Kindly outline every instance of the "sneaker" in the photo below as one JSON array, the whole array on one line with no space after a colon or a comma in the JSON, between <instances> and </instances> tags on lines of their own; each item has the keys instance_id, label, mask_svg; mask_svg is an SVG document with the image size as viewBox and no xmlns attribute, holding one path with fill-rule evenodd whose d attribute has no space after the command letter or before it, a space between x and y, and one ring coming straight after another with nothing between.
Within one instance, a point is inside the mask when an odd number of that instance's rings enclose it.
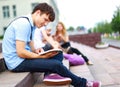
<instances>
[{"instance_id":1,"label":"sneaker","mask_svg":"<svg viewBox=\"0 0 120 87\"><path fill-rule=\"evenodd\" d=\"M93 64L90 60L89 62L88 60L87 65L93 65Z\"/></svg>"},{"instance_id":2,"label":"sneaker","mask_svg":"<svg viewBox=\"0 0 120 87\"><path fill-rule=\"evenodd\" d=\"M45 77L43 81L46 85L65 85L70 84L72 80L71 79L67 77L63 77L57 74L52 74L45 76Z\"/></svg>"},{"instance_id":3,"label":"sneaker","mask_svg":"<svg viewBox=\"0 0 120 87\"><path fill-rule=\"evenodd\" d=\"M101 87L101 82L97 81L88 81L86 85L86 87Z\"/></svg>"}]
</instances>

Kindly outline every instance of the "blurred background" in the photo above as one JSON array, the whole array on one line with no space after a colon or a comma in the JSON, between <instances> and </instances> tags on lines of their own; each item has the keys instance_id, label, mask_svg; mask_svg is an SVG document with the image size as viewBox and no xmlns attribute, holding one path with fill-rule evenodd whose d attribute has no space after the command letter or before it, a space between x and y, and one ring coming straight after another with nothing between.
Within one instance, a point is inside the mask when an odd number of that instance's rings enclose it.
<instances>
[{"instance_id":1,"label":"blurred background","mask_svg":"<svg viewBox=\"0 0 120 87\"><path fill-rule=\"evenodd\" d=\"M36 86L33 87L46 87L48 86L42 86L40 82L43 80L43 76L41 74L39 75L31 73L15 74L7 72L6 71L5 64L2 55L2 41L4 33L7 27L11 21L17 17L25 15L30 14L35 6L41 2L45 2L51 5L54 9L56 15L55 17L55 21L49 24L48 24L47 28L51 28L52 30L51 34L52 33L54 33L56 28L57 23L60 21L64 23L68 33L70 37L71 45L76 48L77 48L87 56L95 64L92 66L86 66L74 67L74 68L70 66L70 70L80 76L83 75L82 77L86 77L89 79L95 79L102 82L102 87L120 87L120 53L120 4L120 0L0 0L0 83L1 81L0 86L3 85L3 87L14 87L15 85L21 87L21 86L28 87L32 87L32 86L35 81ZM92 47L96 47L96 44L98 45L97 47L101 48L105 48L104 50L100 50L91 48ZM67 62L66 66L69 67L69 63ZM11 77L13 78L15 79L11 79ZM84 46L87 45L89 46ZM63 86L66 87L68 86Z\"/></svg>"},{"instance_id":2,"label":"blurred background","mask_svg":"<svg viewBox=\"0 0 120 87\"><path fill-rule=\"evenodd\" d=\"M0 0L0 38L2 38L9 22L15 18L19 16L29 14L36 5L41 2L46 2L51 5L54 9L55 11L56 17L54 22L49 24L48 27L52 28L52 33L54 33L56 25L58 21L62 21L65 25L67 30L70 35L77 34L95 33L97 32L101 33L101 36L107 38L111 39L115 39L120 40L120 0L81 0L42 0L23 0L25 1L17 0Z\"/></svg>"}]
</instances>

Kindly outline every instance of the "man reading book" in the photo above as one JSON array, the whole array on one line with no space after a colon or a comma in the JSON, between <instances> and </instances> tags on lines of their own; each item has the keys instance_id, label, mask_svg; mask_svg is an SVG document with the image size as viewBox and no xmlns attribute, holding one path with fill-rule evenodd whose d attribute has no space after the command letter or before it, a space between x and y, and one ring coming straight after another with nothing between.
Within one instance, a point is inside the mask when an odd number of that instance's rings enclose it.
<instances>
[{"instance_id":1,"label":"man reading book","mask_svg":"<svg viewBox=\"0 0 120 87\"><path fill-rule=\"evenodd\" d=\"M60 78L65 80L60 84L67 84L71 83L74 87L99 87L99 82L92 82L88 81L84 78L82 78L74 74L67 69L60 60L64 59L63 58L63 54L61 53L60 53L56 55L56 53L51 53L44 55L40 55L34 52L35 49L34 48L33 43L31 39L31 33L34 33L34 29L35 31L36 27L39 28L46 25L50 22L54 21L55 17L55 15L54 11L52 7L46 3L40 3L33 9L32 13L24 17L21 17L13 21L7 28L5 32L2 44L2 49L3 57L7 66L8 70L12 71L13 72L50 72L60 74L58 75L63 76ZM53 84L52 83L49 79L46 78L45 82L51 83L52 85L55 85L55 83ZM53 75L49 76L52 77ZM58 82L59 84L59 81Z\"/></svg>"}]
</instances>

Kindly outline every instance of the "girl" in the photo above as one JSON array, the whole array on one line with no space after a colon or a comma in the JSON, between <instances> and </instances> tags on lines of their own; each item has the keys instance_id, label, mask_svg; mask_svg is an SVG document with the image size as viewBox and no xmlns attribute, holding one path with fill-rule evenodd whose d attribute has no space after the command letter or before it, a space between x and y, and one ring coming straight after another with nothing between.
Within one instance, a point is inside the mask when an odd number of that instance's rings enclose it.
<instances>
[{"instance_id":1,"label":"girl","mask_svg":"<svg viewBox=\"0 0 120 87\"><path fill-rule=\"evenodd\" d=\"M61 22L59 22L56 27L56 32L54 36L54 39L59 42L64 51L69 54L73 54L74 53L78 55L81 55L84 59L87 64L88 65L92 65L93 63L82 53L77 49L73 47L71 47L68 34L67 34L64 24Z\"/></svg>"}]
</instances>

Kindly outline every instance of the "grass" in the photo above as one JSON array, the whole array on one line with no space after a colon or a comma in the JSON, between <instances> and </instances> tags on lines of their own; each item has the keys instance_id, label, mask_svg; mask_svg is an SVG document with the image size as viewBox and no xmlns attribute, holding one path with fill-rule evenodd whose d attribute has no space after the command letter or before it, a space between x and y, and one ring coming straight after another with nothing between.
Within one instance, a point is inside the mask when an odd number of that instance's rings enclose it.
<instances>
[{"instance_id":1,"label":"grass","mask_svg":"<svg viewBox=\"0 0 120 87\"><path fill-rule=\"evenodd\" d=\"M102 42L100 42L96 44L100 45L104 45L106 43Z\"/></svg>"},{"instance_id":2,"label":"grass","mask_svg":"<svg viewBox=\"0 0 120 87\"><path fill-rule=\"evenodd\" d=\"M4 39L3 38L3 36L0 36L0 40Z\"/></svg>"},{"instance_id":3,"label":"grass","mask_svg":"<svg viewBox=\"0 0 120 87\"><path fill-rule=\"evenodd\" d=\"M117 38L112 37L108 37L108 39L119 40L120 40L120 37L115 37Z\"/></svg>"}]
</instances>

